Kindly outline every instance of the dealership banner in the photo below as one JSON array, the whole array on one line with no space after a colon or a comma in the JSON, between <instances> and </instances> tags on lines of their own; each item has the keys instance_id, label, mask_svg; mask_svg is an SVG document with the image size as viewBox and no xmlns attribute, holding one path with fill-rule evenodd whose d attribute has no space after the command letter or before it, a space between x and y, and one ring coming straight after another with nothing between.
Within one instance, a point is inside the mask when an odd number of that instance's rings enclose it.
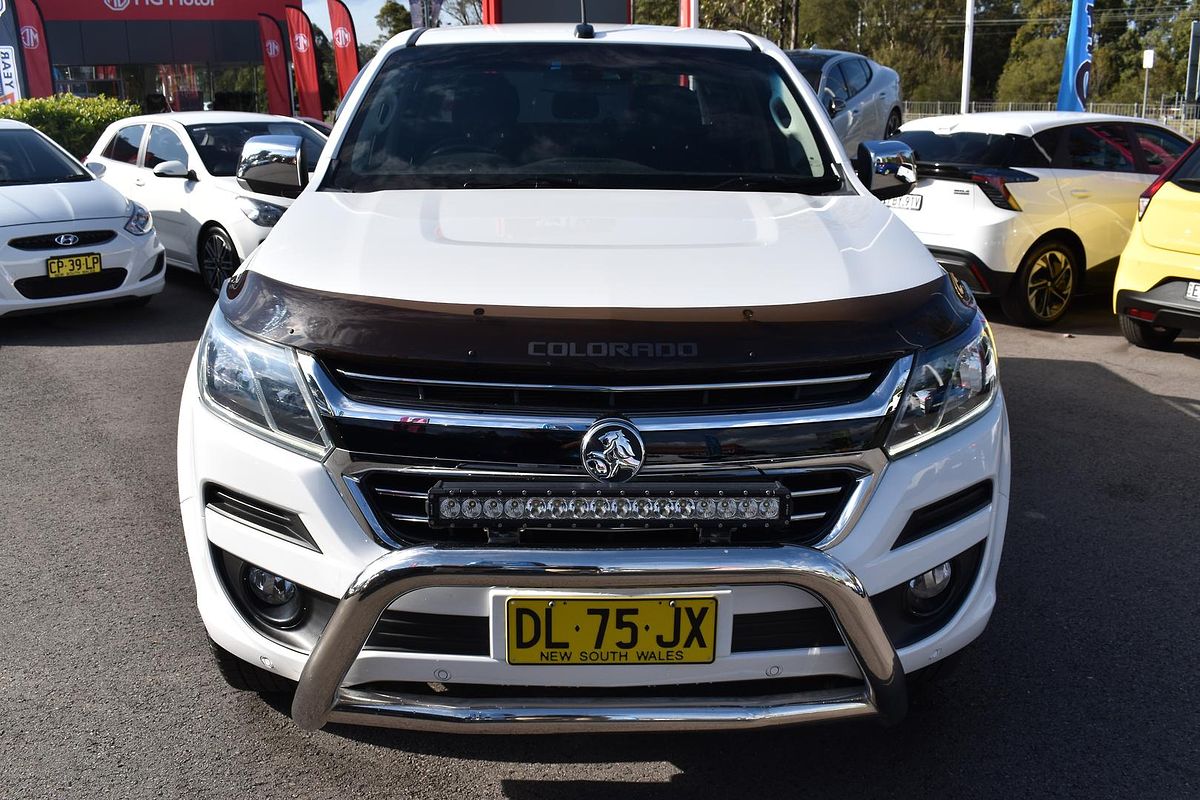
<instances>
[{"instance_id":1,"label":"dealership banner","mask_svg":"<svg viewBox=\"0 0 1200 800\"><path fill-rule=\"evenodd\" d=\"M1090 94L1092 59L1094 43L1094 0L1074 0L1057 105L1059 111L1084 111Z\"/></svg>"},{"instance_id":2,"label":"dealership banner","mask_svg":"<svg viewBox=\"0 0 1200 800\"><path fill-rule=\"evenodd\" d=\"M131 21L154 20L188 21L205 20L256 20L259 13L279 14L283 11L284 0L42 0L42 8L45 18L50 21Z\"/></svg>"},{"instance_id":3,"label":"dealership banner","mask_svg":"<svg viewBox=\"0 0 1200 800\"><path fill-rule=\"evenodd\" d=\"M323 120L323 112L320 96L315 44L313 40L311 23L301 8L289 7L285 10L291 43L291 49L300 115Z\"/></svg>"},{"instance_id":4,"label":"dealership banner","mask_svg":"<svg viewBox=\"0 0 1200 800\"><path fill-rule=\"evenodd\" d=\"M30 97L50 97L54 92L51 65L43 21L40 9L35 0L15 0L15 7L19 29L19 36L24 59L26 83Z\"/></svg>"},{"instance_id":5,"label":"dealership banner","mask_svg":"<svg viewBox=\"0 0 1200 800\"><path fill-rule=\"evenodd\" d=\"M292 110L290 84L288 76L287 60L281 31L278 21L263 13L259 18L261 40L263 52L269 113L291 117Z\"/></svg>"},{"instance_id":6,"label":"dealership banner","mask_svg":"<svg viewBox=\"0 0 1200 800\"><path fill-rule=\"evenodd\" d=\"M0 0L0 105L10 104L25 97L22 74L18 27L14 8L5 0Z\"/></svg>"},{"instance_id":7,"label":"dealership banner","mask_svg":"<svg viewBox=\"0 0 1200 800\"><path fill-rule=\"evenodd\" d=\"M338 78L338 100L342 98L348 93L350 86L360 70L356 32L351 14L342 0L327 0L330 19L331 38Z\"/></svg>"}]
</instances>

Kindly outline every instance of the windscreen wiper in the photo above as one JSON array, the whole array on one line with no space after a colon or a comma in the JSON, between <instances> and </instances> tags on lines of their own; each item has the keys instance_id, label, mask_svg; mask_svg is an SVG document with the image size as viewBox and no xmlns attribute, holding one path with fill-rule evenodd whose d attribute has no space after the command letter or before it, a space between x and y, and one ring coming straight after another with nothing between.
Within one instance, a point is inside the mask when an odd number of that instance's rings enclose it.
<instances>
[{"instance_id":1,"label":"windscreen wiper","mask_svg":"<svg viewBox=\"0 0 1200 800\"><path fill-rule=\"evenodd\" d=\"M529 175L517 178L496 180L470 179L462 182L462 188L469 189L477 188L494 189L527 188L579 188L579 179L566 175Z\"/></svg>"},{"instance_id":2,"label":"windscreen wiper","mask_svg":"<svg viewBox=\"0 0 1200 800\"><path fill-rule=\"evenodd\" d=\"M704 190L719 190L734 189L747 191L786 192L814 195L823 194L841 189L842 179L835 175L820 177L809 177L766 174L756 175L735 175L705 187L698 187Z\"/></svg>"}]
</instances>

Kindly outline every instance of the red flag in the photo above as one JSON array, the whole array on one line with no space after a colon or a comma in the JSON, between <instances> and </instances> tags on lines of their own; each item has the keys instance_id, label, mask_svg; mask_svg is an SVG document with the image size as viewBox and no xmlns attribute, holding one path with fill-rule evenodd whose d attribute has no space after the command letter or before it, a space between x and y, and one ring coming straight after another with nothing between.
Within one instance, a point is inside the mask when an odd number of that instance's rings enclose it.
<instances>
[{"instance_id":1,"label":"red flag","mask_svg":"<svg viewBox=\"0 0 1200 800\"><path fill-rule=\"evenodd\" d=\"M327 0L331 27L331 39L338 78L338 100L347 94L352 83L360 69L356 32L351 14L342 0Z\"/></svg>"},{"instance_id":2,"label":"red flag","mask_svg":"<svg viewBox=\"0 0 1200 800\"><path fill-rule=\"evenodd\" d=\"M286 59L279 23L273 17L263 14L259 16L260 34L265 67L268 110L272 114L291 116L292 110L290 87Z\"/></svg>"},{"instance_id":3,"label":"red flag","mask_svg":"<svg viewBox=\"0 0 1200 800\"><path fill-rule=\"evenodd\" d=\"M291 40L291 47L300 115L323 120L323 113L319 90L319 82L311 24L307 16L302 9L290 6L286 10L286 17Z\"/></svg>"},{"instance_id":4,"label":"red flag","mask_svg":"<svg viewBox=\"0 0 1200 800\"><path fill-rule=\"evenodd\" d=\"M29 93L30 97L48 97L54 94L54 89L49 56L41 12L35 0L16 0L16 13L19 26L19 35L24 58Z\"/></svg>"}]
</instances>

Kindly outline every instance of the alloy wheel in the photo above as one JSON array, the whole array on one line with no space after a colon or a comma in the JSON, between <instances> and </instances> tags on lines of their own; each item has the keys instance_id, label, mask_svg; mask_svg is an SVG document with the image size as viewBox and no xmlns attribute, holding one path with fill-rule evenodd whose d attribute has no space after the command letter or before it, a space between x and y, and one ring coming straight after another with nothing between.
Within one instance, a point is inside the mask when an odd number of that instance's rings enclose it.
<instances>
[{"instance_id":1,"label":"alloy wheel","mask_svg":"<svg viewBox=\"0 0 1200 800\"><path fill-rule=\"evenodd\" d=\"M236 270L239 263L231 242L223 231L213 230L206 236L201 247L200 260L201 273L208 287L215 293L219 292L222 285Z\"/></svg>"},{"instance_id":2,"label":"alloy wheel","mask_svg":"<svg viewBox=\"0 0 1200 800\"><path fill-rule=\"evenodd\" d=\"M1038 256L1029 270L1026 285L1026 293L1029 310L1039 319L1047 322L1055 320L1062 315L1074 292L1074 267L1069 254L1059 249L1049 249Z\"/></svg>"}]
</instances>

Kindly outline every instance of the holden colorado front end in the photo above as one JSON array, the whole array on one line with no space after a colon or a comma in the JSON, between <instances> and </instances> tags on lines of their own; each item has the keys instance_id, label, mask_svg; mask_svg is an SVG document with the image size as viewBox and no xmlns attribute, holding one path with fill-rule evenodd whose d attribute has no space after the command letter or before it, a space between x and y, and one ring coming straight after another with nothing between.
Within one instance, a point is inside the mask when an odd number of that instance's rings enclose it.
<instances>
[{"instance_id":1,"label":"holden colorado front end","mask_svg":"<svg viewBox=\"0 0 1200 800\"><path fill-rule=\"evenodd\" d=\"M237 688L293 691L293 718L310 730L335 721L431 730L530 732L747 728L873 715L894 722L906 711L906 689L981 634L993 608L1010 491L1008 429L992 336L971 295L876 198L902 195L916 178L910 149L894 142L866 143L852 167L811 91L783 53L764 40L738 33L639 27L544 25L440 29L397 36L363 73L306 188L274 233L222 290L188 376L178 429L181 507L200 611L221 673ZM307 178L297 141L274 137L249 142L239 176L258 191L295 191Z\"/></svg>"}]
</instances>

